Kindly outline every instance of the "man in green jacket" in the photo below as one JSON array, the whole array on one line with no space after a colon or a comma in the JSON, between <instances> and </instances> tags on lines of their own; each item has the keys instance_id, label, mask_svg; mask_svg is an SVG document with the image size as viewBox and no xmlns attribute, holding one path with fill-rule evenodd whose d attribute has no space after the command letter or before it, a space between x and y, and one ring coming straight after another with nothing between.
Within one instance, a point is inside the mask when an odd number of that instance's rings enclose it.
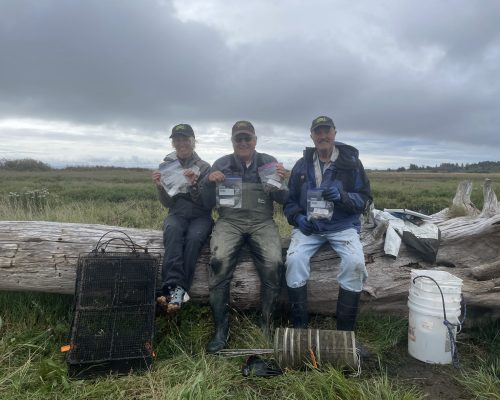
<instances>
[{"instance_id":1,"label":"man in green jacket","mask_svg":"<svg viewBox=\"0 0 500 400\"><path fill-rule=\"evenodd\" d=\"M208 344L207 351L213 353L225 348L229 333L229 312L230 284L241 247L246 243L252 256L261 281L261 300L262 304L261 327L266 335L270 336L270 328L279 293L283 264L281 242L277 227L273 220L273 201L283 204L287 197L287 189L284 185L273 191L265 191L257 169L266 165L273 165L279 178L283 179L285 171L281 163L277 163L276 159L269 155L255 151L257 139L253 125L247 121L238 121L233 125L231 138L234 152L219 159L214 163L207 177L203 182L202 195L205 204L209 207L215 206L217 184L226 183L231 179L239 181L241 185L241 197L232 204L218 204L219 217L213 231L210 245L212 254L209 271L209 296L215 324L215 335ZM239 203L239 208L234 206Z\"/></svg>"}]
</instances>

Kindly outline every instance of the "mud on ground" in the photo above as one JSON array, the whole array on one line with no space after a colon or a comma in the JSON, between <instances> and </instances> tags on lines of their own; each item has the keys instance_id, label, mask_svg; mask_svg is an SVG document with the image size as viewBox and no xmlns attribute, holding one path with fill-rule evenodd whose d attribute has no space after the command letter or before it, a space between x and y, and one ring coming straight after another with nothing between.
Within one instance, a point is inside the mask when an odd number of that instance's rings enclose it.
<instances>
[{"instance_id":1,"label":"mud on ground","mask_svg":"<svg viewBox=\"0 0 500 400\"><path fill-rule=\"evenodd\" d=\"M409 355L400 354L399 362L388 367L388 375L392 381L406 385L416 386L427 398L432 399L455 400L470 400L472 397L470 392L463 386L459 382L456 378L460 376L460 372L451 365L428 364L415 359Z\"/></svg>"}]
</instances>

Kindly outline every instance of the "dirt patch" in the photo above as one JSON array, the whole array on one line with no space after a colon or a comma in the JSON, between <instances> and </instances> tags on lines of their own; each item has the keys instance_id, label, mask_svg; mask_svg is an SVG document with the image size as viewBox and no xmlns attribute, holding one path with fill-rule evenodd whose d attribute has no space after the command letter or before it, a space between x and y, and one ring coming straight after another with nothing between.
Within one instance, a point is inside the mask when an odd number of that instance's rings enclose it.
<instances>
[{"instance_id":1,"label":"dirt patch","mask_svg":"<svg viewBox=\"0 0 500 400\"><path fill-rule=\"evenodd\" d=\"M430 399L459 400L470 400L471 394L455 379L461 373L451 365L428 364L415 359L407 354L401 354L398 363L391 365L388 369L388 374L391 380L402 384L416 386L424 395Z\"/></svg>"}]
</instances>

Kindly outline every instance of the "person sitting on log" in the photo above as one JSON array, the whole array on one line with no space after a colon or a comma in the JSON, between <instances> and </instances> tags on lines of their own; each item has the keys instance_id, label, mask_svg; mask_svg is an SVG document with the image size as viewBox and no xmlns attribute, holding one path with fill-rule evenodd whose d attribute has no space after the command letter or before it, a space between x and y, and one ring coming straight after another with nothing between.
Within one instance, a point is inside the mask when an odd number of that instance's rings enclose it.
<instances>
[{"instance_id":1,"label":"person sitting on log","mask_svg":"<svg viewBox=\"0 0 500 400\"><path fill-rule=\"evenodd\" d=\"M152 173L152 179L158 190L160 202L169 210L163 226L163 241L165 252L162 265L162 296L158 297L157 302L166 312L175 312L181 307L185 294L190 289L193 279L196 264L200 251L212 229L213 223L211 216L211 209L204 206L201 197L199 187L201 180L209 173L210 165L201 159L194 150L195 146L195 136L192 127L186 123L173 126L171 135L172 145L175 151L165 157L159 168Z\"/></svg>"},{"instance_id":2,"label":"person sitting on log","mask_svg":"<svg viewBox=\"0 0 500 400\"><path fill-rule=\"evenodd\" d=\"M270 336L270 327L279 294L283 265L281 241L277 227L273 220L273 201L283 204L287 196L287 187L282 182L285 175L285 169L274 157L255 151L257 139L253 125L247 121L237 121L232 128L232 142L234 153L216 160L202 186L202 195L206 204L210 206L218 206L219 218L215 225L210 242L211 256L209 271L209 298L215 325L215 334L207 346L207 351L213 353L223 349L227 343L229 332L229 316L230 284L241 248L246 242L252 256L261 281L261 327L265 335ZM259 174L263 169L272 170L277 184L274 190L264 183Z\"/></svg>"},{"instance_id":3,"label":"person sitting on log","mask_svg":"<svg viewBox=\"0 0 500 400\"><path fill-rule=\"evenodd\" d=\"M301 159L297 161L292 170L289 182L289 197L284 207L284 212L290 225L294 226L286 259L286 279L292 319L294 328L306 328L308 324L307 293L307 283L310 276L310 259L323 244L328 242L341 258L340 271L337 277L339 284L339 292L336 313L338 330L354 330L363 283L367 277L363 249L359 236L360 228L360 216L372 200L370 184L358 155L358 150L351 146L335 141L336 129L331 117L321 116L313 120L310 130L314 148L306 148Z\"/></svg>"}]
</instances>

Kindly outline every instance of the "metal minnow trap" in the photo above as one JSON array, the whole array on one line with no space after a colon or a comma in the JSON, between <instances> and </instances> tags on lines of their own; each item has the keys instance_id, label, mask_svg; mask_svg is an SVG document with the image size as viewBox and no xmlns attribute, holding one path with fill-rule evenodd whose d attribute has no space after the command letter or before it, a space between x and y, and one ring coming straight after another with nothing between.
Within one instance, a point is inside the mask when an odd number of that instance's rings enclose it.
<instances>
[{"instance_id":1,"label":"metal minnow trap","mask_svg":"<svg viewBox=\"0 0 500 400\"><path fill-rule=\"evenodd\" d=\"M301 369L309 365L314 368L318 368L325 365L331 365L341 368L345 367L359 371L360 365L360 360L356 348L356 341L354 332L350 331L325 330L317 329L304 329L284 328L280 327L275 330L274 337L273 349L224 349L217 353L227 357L235 357L247 355L255 355L272 354L280 368L285 369Z\"/></svg>"},{"instance_id":2,"label":"metal minnow trap","mask_svg":"<svg viewBox=\"0 0 500 400\"><path fill-rule=\"evenodd\" d=\"M102 242L104 234L93 251L79 256L76 275L75 294L73 309L73 319L70 332L70 344L66 346L69 375L80 378L104 374L111 372L124 373L151 367L153 356L152 343L154 331L156 281L161 258L160 254L149 254L146 248L135 245L129 236L118 230L129 239L115 238ZM121 240L130 251L106 251L107 246L115 239Z\"/></svg>"},{"instance_id":3,"label":"metal minnow trap","mask_svg":"<svg viewBox=\"0 0 500 400\"><path fill-rule=\"evenodd\" d=\"M282 368L299 369L306 364L312 364L313 366L332 365L339 367L347 367L357 370L359 366L359 359L357 355L355 335L353 331L322 330L318 329L302 329L278 328L275 333L274 340L274 353L278 363Z\"/></svg>"}]
</instances>

